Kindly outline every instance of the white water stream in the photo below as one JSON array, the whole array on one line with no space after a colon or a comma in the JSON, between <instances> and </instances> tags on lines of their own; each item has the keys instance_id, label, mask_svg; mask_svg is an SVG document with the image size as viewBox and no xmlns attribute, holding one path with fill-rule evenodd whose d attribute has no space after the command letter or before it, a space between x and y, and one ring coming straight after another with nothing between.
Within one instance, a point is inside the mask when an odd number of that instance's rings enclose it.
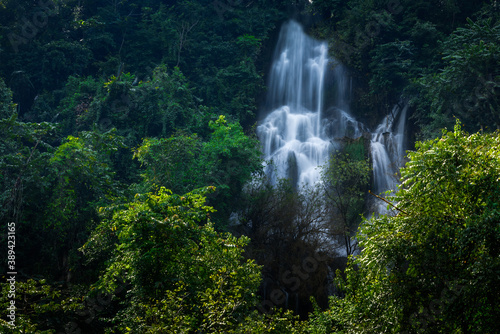
<instances>
[{"instance_id":1,"label":"white water stream","mask_svg":"<svg viewBox=\"0 0 500 334\"><path fill-rule=\"evenodd\" d=\"M349 113L349 102L352 82L341 65L328 58L327 43L312 39L305 34L300 24L294 21L283 24L275 51L269 79L266 109L267 115L256 129L263 146L263 153L266 160L273 162L265 168L272 184L279 178L289 178L296 184L307 184L312 185L319 180L320 172L318 168L327 161L329 153L339 145L337 140L345 137L358 138L368 131L364 125L353 118ZM371 135L371 155L373 162L374 192L379 193L397 188L397 180L394 176L400 166L404 152L403 148L404 130L407 107L395 106L391 114L387 116ZM336 90L335 105L324 110L324 92L327 75L333 79ZM378 212L385 212L381 204Z\"/></svg>"},{"instance_id":2,"label":"white water stream","mask_svg":"<svg viewBox=\"0 0 500 334\"><path fill-rule=\"evenodd\" d=\"M316 167L325 163L329 153L330 145L329 139L323 133L321 123L321 114L323 107L324 80L328 61L327 55L328 51L326 43L317 41L307 36L300 25L293 20L284 25L281 31L276 49L270 76L267 104L272 110L257 129L258 134L263 146L263 151L266 160L272 160L274 165L268 166L267 172L273 183L279 178L289 178L298 184L304 183L312 184L318 180L319 172Z\"/></svg>"},{"instance_id":3,"label":"white water stream","mask_svg":"<svg viewBox=\"0 0 500 334\"><path fill-rule=\"evenodd\" d=\"M370 148L373 165L374 192L377 194L396 190L399 183L398 170L403 165L404 149L405 127L406 115L408 106L405 102L404 106L395 105L391 113L385 117L371 136ZM381 201L376 201L377 205L374 209L375 212L380 214L387 213L387 204Z\"/></svg>"}]
</instances>

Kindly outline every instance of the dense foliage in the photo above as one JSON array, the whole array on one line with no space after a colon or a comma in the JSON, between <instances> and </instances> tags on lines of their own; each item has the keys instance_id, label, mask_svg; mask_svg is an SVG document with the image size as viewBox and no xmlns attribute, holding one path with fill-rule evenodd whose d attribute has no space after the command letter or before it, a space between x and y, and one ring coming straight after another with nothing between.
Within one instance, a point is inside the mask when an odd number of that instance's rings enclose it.
<instances>
[{"instance_id":1,"label":"dense foliage","mask_svg":"<svg viewBox=\"0 0 500 334\"><path fill-rule=\"evenodd\" d=\"M236 232L250 237L251 241L247 249L247 256L254 259L262 266L263 283L260 293L263 301L259 310L269 312L274 307L281 307L293 310L303 316L312 310L309 300L312 295L323 306L327 305L329 261L337 254L336 250L331 248L327 238L330 219L329 211L319 190L305 187L296 190L290 180L280 180L277 185L272 185L264 178L253 180L245 189L243 200L243 209L238 214L238 224L231 229Z\"/></svg>"},{"instance_id":2,"label":"dense foliage","mask_svg":"<svg viewBox=\"0 0 500 334\"><path fill-rule=\"evenodd\" d=\"M144 184L149 187L164 186L178 193L183 193L206 184L217 186L217 193L211 196L211 201L220 214L225 216L220 218L227 220L229 214L237 208L243 186L253 175L262 170L259 145L256 139L247 137L238 123L228 124L223 115L218 120L209 124L212 133L209 136L208 141L204 142L195 134L190 135L179 133L169 138L158 138L145 139L134 155L145 168L144 179Z\"/></svg>"},{"instance_id":3,"label":"dense foliage","mask_svg":"<svg viewBox=\"0 0 500 334\"><path fill-rule=\"evenodd\" d=\"M440 127L453 127L454 121L451 116L459 116L468 130L475 131L481 126L495 129L495 114L498 110L498 94L499 70L498 46L499 8L495 1L419 1L407 0L393 1L359 0L344 1L318 0L313 2L312 10L323 19L313 28L317 36L328 40L334 55L350 68L357 83L353 99L354 110L361 117L375 124L379 121L381 114L387 114L403 93L418 111L413 118L423 130L422 138L429 139L439 135Z\"/></svg>"},{"instance_id":4,"label":"dense foliage","mask_svg":"<svg viewBox=\"0 0 500 334\"><path fill-rule=\"evenodd\" d=\"M330 327L326 332L359 333L378 333L382 332L399 333L495 333L498 329L497 319L500 315L498 305L500 295L497 287L500 283L500 218L498 208L500 192L500 170L499 133L467 135L457 123L454 131L445 132L440 139L418 143L416 152L409 153L410 162L402 170L402 185L393 200L394 215L381 216L364 222L358 236L362 252L352 260L346 272L347 277L341 284L346 293L346 299L333 298L328 316L316 316Z\"/></svg>"},{"instance_id":5,"label":"dense foliage","mask_svg":"<svg viewBox=\"0 0 500 334\"><path fill-rule=\"evenodd\" d=\"M439 128L452 126L454 121L453 117L457 117L466 122L469 129L476 131L480 129L496 130L500 128L500 122L498 118L499 102L498 94L500 78L500 23L489 17L473 21L469 19L466 27L457 29L445 42L443 52L444 68L438 73L430 73L416 80L417 87L421 92L423 99L414 101L418 106L418 116L422 125L424 136L433 137Z\"/></svg>"},{"instance_id":6,"label":"dense foliage","mask_svg":"<svg viewBox=\"0 0 500 334\"><path fill-rule=\"evenodd\" d=\"M498 148L499 109L500 61L499 7L496 1L366 0L306 0L284 1L246 0L112 1L90 0L0 0L0 208L1 244L0 272L7 273L7 225L16 223L16 329L8 325L11 284L1 282L0 327L1 333L333 333L424 332L447 333L494 333L500 299L498 292L500 231L498 210L500 170ZM323 167L322 182L318 188L301 188L284 179L273 185L266 180L254 126L266 91L265 78L281 23L292 16L302 22L309 33L329 42L331 54L347 66L353 85L350 108L354 116L372 128L402 96L410 103L410 138L433 139L459 119L464 123L436 140L419 142L402 172L403 184L392 202L392 214L364 221L371 173L364 139L346 145ZM335 87L329 86L326 99L334 95ZM354 254L347 266L346 254Z\"/></svg>"},{"instance_id":7,"label":"dense foliage","mask_svg":"<svg viewBox=\"0 0 500 334\"><path fill-rule=\"evenodd\" d=\"M368 185L370 176L370 170L369 163L364 154L363 143L350 144L345 147L343 152L338 151L332 154L327 164L322 171L322 179L323 193L326 200L326 205L330 208L329 213L332 217L332 223L330 227L330 233L338 239L339 243L343 245L346 256L353 255L357 248L356 241L352 239L361 221L361 213L364 212L366 193L366 189ZM361 148L361 154L355 154L357 150L352 148ZM349 152L354 153L351 158Z\"/></svg>"},{"instance_id":8,"label":"dense foliage","mask_svg":"<svg viewBox=\"0 0 500 334\"><path fill-rule=\"evenodd\" d=\"M180 196L161 188L157 194L147 194L120 208L110 208L111 212L95 230L82 250L93 258L107 258L107 266L97 286L111 293L118 288L118 278L130 285L124 297L126 306L111 320L115 332L125 332L130 329L135 332L192 332L198 330L205 332L226 332L243 319L248 310L256 301L255 290L259 283L259 268L249 260L240 264L242 249L248 241L245 237L237 239L229 234L224 235L216 232L209 222L209 214L215 210L204 205L204 194L215 189L210 187L205 190L197 191Z\"/></svg>"}]
</instances>

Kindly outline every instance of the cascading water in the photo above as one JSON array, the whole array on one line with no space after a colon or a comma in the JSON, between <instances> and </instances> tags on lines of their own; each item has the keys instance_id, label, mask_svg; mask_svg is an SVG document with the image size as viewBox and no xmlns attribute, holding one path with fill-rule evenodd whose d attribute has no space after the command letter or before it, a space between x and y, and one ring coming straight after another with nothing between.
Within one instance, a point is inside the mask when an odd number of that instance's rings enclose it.
<instances>
[{"instance_id":1,"label":"cascading water","mask_svg":"<svg viewBox=\"0 0 500 334\"><path fill-rule=\"evenodd\" d=\"M374 133L372 133L370 147L373 164L374 190L378 194L395 190L399 183L398 178L396 175L399 169L403 164L402 160L404 156L404 137L406 116L408 105L405 103L402 108L400 105L395 105L391 113L385 117L379 125ZM387 213L386 206L384 203L379 201L375 209L376 213ZM394 124L397 119L398 124Z\"/></svg>"},{"instance_id":2,"label":"cascading water","mask_svg":"<svg viewBox=\"0 0 500 334\"><path fill-rule=\"evenodd\" d=\"M275 52L270 74L266 107L269 113L257 128L257 132L263 146L265 161L273 161L266 168L266 172L273 184L280 178L289 178L295 184L314 184L319 178L320 173L317 167L323 165L327 160L330 151L340 146L341 139L346 137L354 139L369 133L366 127L349 115L349 105L352 88L352 83L343 66L328 58L328 51L326 43L315 40L307 36L300 25L293 20L282 26ZM371 135L371 155L373 162L374 187L377 194L397 188L397 181L394 175L399 167L404 154L403 143L407 106L401 107L396 105L391 113L383 121ZM323 109L324 87L327 75L331 77L335 87L335 106ZM377 205L376 213L384 213L384 205ZM333 65L333 70L328 72L327 66L329 62Z\"/></svg>"},{"instance_id":3,"label":"cascading water","mask_svg":"<svg viewBox=\"0 0 500 334\"><path fill-rule=\"evenodd\" d=\"M272 160L274 164L267 167L271 182L275 183L278 178L291 178L295 184L312 184L318 180L319 172L316 167L325 163L330 147L329 141L322 130L321 121L321 114L323 106L323 90L326 68L328 61L326 43L317 41L307 36L300 25L294 21L290 21L283 26L279 38L271 70L267 100L267 107L272 111L256 130L263 145L263 151L266 160Z\"/></svg>"}]
</instances>

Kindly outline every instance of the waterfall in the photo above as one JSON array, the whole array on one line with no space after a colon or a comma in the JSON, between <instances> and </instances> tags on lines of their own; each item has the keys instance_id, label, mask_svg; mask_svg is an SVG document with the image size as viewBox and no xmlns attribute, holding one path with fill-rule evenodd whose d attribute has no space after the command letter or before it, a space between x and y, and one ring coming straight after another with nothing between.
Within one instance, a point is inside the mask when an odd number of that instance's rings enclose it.
<instances>
[{"instance_id":1,"label":"waterfall","mask_svg":"<svg viewBox=\"0 0 500 334\"><path fill-rule=\"evenodd\" d=\"M373 167L374 189L377 194L396 190L399 183L399 178L397 175L399 168L403 165L404 149L404 138L406 115L408 106L405 102L402 107L398 104L394 106L391 113L385 117L371 136L370 150L373 163ZM375 212L380 213L387 213L386 205L378 200ZM398 120L397 124L394 123Z\"/></svg>"},{"instance_id":2,"label":"waterfall","mask_svg":"<svg viewBox=\"0 0 500 334\"><path fill-rule=\"evenodd\" d=\"M361 137L360 143L365 144L370 137L370 152L373 163L374 192L379 193L396 189L398 183L395 175L402 163L406 115L408 107L396 105L390 113L373 132L351 115L350 110L353 83L345 68L334 59L328 58L328 51L326 43L309 38L297 22L291 21L283 25L278 40L269 74L268 91L263 118L257 128L257 134L262 144L264 159L273 162L265 166L265 171L271 183L275 184L279 178L289 178L294 185L313 185L320 180L320 171L318 167L327 163L329 153L335 149L340 149L345 143ZM299 292L293 294L283 287L285 307L293 308L295 299L295 311L299 309ZM370 211L378 214L385 213L384 202L376 200ZM335 236L325 242L326 249L338 249L338 243ZM327 276L328 282L333 282L334 273L329 269ZM267 297L267 281L263 282L263 298ZM325 108L324 94L325 87L330 94ZM329 291L333 294L334 286Z\"/></svg>"},{"instance_id":3,"label":"waterfall","mask_svg":"<svg viewBox=\"0 0 500 334\"><path fill-rule=\"evenodd\" d=\"M282 27L275 53L270 74L266 107L271 111L257 129L257 133L263 145L263 152L266 160L272 160L274 164L267 167L267 173L274 184L278 178L289 178L296 184L314 184L319 178L318 166L326 162L331 145L323 130L322 119L324 83L328 60L327 55L328 51L326 43L315 40L307 36L300 25L294 21L290 21Z\"/></svg>"},{"instance_id":4,"label":"waterfall","mask_svg":"<svg viewBox=\"0 0 500 334\"><path fill-rule=\"evenodd\" d=\"M266 166L266 173L273 184L280 178L288 178L295 184L307 184L312 185L319 180L320 172L317 167L325 164L331 151L341 147L340 141L346 137L354 139L370 132L364 125L349 114L349 108L352 92L352 80L347 74L345 68L334 59L329 59L327 44L313 39L305 34L300 24L292 20L284 24L279 36L270 71L266 104L265 117L257 128L257 133L262 144L264 159L273 162ZM370 150L373 163L374 191L378 193L396 189L398 182L395 176L400 166L404 152L403 145L407 107L404 103L403 106L396 105L390 113L371 134ZM325 82L331 79L335 104L324 109L324 98ZM384 212L381 205L374 210L378 213Z\"/></svg>"}]
</instances>

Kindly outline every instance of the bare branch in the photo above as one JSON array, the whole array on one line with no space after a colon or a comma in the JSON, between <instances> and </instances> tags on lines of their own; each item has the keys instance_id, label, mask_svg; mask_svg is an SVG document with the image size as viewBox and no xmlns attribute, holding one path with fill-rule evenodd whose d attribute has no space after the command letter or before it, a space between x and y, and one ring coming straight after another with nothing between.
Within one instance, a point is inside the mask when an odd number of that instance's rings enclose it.
<instances>
[{"instance_id":1,"label":"bare branch","mask_svg":"<svg viewBox=\"0 0 500 334\"><path fill-rule=\"evenodd\" d=\"M385 202L391 206L398 211L406 215L408 215L408 213L397 207L386 199L380 196L375 194L370 190L367 192L372 195L381 200Z\"/></svg>"}]
</instances>

